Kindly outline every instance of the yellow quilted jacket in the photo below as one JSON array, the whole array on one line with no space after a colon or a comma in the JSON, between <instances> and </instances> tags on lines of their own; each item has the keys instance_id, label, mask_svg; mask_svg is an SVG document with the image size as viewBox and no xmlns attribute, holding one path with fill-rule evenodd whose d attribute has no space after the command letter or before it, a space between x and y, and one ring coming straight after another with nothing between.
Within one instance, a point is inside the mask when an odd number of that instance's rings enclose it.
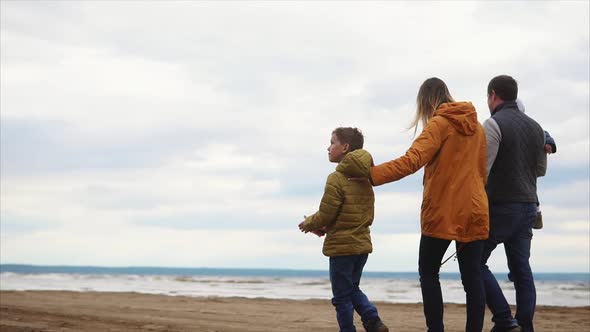
<instances>
[{"instance_id":1,"label":"yellow quilted jacket","mask_svg":"<svg viewBox=\"0 0 590 332\"><path fill-rule=\"evenodd\" d=\"M327 232L323 247L323 254L329 257L362 254L372 252L372 246L369 227L372 223L374 216L374 194L372 186L368 181L349 181L348 177L368 177L373 158L367 151L360 149L348 153L338 165L335 171L328 176L323 195L318 212L306 218L303 226L304 230L312 231L327 227Z\"/></svg>"}]
</instances>

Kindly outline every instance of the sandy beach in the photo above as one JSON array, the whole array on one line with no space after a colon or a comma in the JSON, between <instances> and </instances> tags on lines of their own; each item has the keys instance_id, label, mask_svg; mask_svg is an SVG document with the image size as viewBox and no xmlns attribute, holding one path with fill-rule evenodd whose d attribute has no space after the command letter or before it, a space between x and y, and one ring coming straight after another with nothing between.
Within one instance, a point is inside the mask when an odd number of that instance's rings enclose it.
<instances>
[{"instance_id":1,"label":"sandy beach","mask_svg":"<svg viewBox=\"0 0 590 332\"><path fill-rule=\"evenodd\" d=\"M328 300L283 300L232 298L200 298L126 293L44 291L1 291L0 296L0 332L79 331L95 332L112 331L187 331L214 332L259 331L295 332L310 331L337 331L333 308ZM536 331L590 331L590 307L557 307L539 306L535 317ZM421 304L394 304L376 302L381 315L392 331L425 331ZM465 305L447 304L445 308L445 323L448 331L463 331ZM484 331L491 329L490 316L488 311ZM356 327L362 331L359 319Z\"/></svg>"}]
</instances>

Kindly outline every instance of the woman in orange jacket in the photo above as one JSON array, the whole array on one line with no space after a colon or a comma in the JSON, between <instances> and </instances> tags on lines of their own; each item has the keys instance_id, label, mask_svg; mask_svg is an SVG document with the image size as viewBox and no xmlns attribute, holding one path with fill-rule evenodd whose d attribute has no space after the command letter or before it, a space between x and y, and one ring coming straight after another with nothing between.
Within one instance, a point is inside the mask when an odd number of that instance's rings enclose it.
<instances>
[{"instance_id":1,"label":"woman in orange jacket","mask_svg":"<svg viewBox=\"0 0 590 332\"><path fill-rule=\"evenodd\" d=\"M419 271L426 323L430 332L444 331L443 316L443 303L439 277L439 272L443 256L452 240L456 242L457 254L462 281L466 295L467 312L466 331L482 332L485 309L485 297L481 272L481 258L484 240L488 238L489 228L489 217L487 196L485 191L486 177L486 139L484 129L477 119L476 110L470 102L455 102L451 96L445 83L437 78L430 78L423 83L418 92L416 117L412 126L416 129L420 121L424 129L404 155L396 159L371 168L370 179L375 186L398 180L416 172L425 165L423 200L421 210L421 236L419 252Z\"/></svg>"}]
</instances>

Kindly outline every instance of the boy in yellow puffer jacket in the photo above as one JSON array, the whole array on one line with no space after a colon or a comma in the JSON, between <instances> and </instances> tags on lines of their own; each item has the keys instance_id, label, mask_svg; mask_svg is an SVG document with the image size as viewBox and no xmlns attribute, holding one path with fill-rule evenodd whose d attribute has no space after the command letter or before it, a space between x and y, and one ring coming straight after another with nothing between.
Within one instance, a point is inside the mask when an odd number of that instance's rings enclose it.
<instances>
[{"instance_id":1,"label":"boy in yellow puffer jacket","mask_svg":"<svg viewBox=\"0 0 590 332\"><path fill-rule=\"evenodd\" d=\"M318 212L306 218L298 226L303 233L312 232L320 236L326 234L322 253L330 258L330 278L333 294L332 303L336 309L337 319L341 332L356 332L353 320L355 309L361 317L365 330L369 332L388 332L388 328L382 323L376 308L359 288L362 271L372 247L369 227L372 223L374 216L374 193L371 184L367 181L347 181L353 177L368 177L370 168L373 164L371 155L362 149L364 141L362 133L357 128L339 127L333 131L328 151L330 162L338 163L336 170L328 176L325 188Z\"/></svg>"}]
</instances>

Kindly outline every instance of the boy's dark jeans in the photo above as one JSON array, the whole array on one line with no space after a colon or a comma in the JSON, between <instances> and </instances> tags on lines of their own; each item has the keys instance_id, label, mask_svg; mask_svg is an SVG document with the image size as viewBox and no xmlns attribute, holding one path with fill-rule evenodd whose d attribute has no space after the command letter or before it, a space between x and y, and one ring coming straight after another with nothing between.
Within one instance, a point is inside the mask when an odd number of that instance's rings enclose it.
<instances>
[{"instance_id":1,"label":"boy's dark jeans","mask_svg":"<svg viewBox=\"0 0 590 332\"><path fill-rule=\"evenodd\" d=\"M443 315L443 301L439 277L440 265L444 255L451 241L429 237L422 234L420 243L419 258L419 271L425 318L429 332L444 332ZM459 266L463 286L466 293L466 306L467 314L466 331L470 332L475 331L482 332L485 312L485 297L484 286L481 271L481 263L484 241L475 241L467 243L456 243Z\"/></svg>"},{"instance_id":2,"label":"boy's dark jeans","mask_svg":"<svg viewBox=\"0 0 590 332\"><path fill-rule=\"evenodd\" d=\"M360 290L359 285L363 270L369 254L362 254L360 255L340 256L330 257L330 279L332 287L333 296L332 303L336 309L337 319L341 332L355 332L356 330L353 322L354 316L354 309L361 317L364 324L374 320L379 319L378 313L376 307L370 302L365 294Z\"/></svg>"},{"instance_id":3,"label":"boy's dark jeans","mask_svg":"<svg viewBox=\"0 0 590 332\"><path fill-rule=\"evenodd\" d=\"M534 332L533 319L536 303L536 291L532 272L529 261L532 236L532 227L536 217L536 203L490 203L490 237L486 242L482 259L483 265L483 275L486 292L486 298L487 304L493 314L493 320L497 331L513 326L520 325L523 332ZM504 243L510 280L514 282L514 286L516 293L516 303L517 309L515 317L512 316L510 307L495 277L486 264L492 252L500 243Z\"/></svg>"}]
</instances>

